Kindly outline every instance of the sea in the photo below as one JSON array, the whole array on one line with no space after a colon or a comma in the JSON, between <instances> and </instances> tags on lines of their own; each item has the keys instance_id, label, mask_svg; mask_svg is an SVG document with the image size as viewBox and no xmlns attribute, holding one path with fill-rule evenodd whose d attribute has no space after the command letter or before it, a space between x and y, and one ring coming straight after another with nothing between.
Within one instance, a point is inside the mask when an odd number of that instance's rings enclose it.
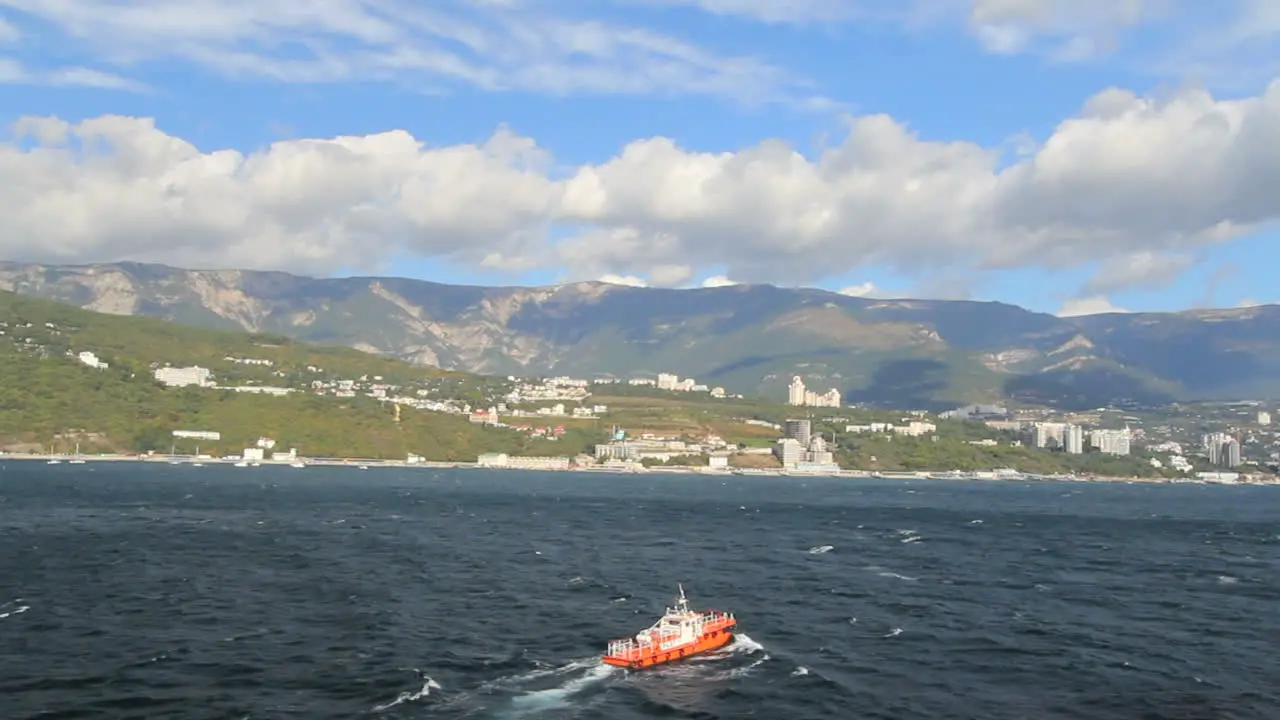
<instances>
[{"instance_id":1,"label":"sea","mask_svg":"<svg viewBox=\"0 0 1280 720\"><path fill-rule=\"evenodd\" d=\"M1280 719L1280 487L551 473L484 470L200 467L108 462L56 466L12 461L0 465L0 719L528 718L855 719ZM740 633L724 650L653 670L629 672L599 662L608 641L638 633L673 603L681 584L695 608L734 611Z\"/></svg>"}]
</instances>

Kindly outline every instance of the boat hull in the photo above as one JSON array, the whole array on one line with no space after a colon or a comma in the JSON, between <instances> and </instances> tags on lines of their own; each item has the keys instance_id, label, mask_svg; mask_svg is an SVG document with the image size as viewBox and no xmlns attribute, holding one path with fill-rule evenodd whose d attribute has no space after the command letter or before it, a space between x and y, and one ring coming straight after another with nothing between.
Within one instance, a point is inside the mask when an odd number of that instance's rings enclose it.
<instances>
[{"instance_id":1,"label":"boat hull","mask_svg":"<svg viewBox=\"0 0 1280 720\"><path fill-rule=\"evenodd\" d=\"M718 649L729 643L734 637L734 625L708 633L694 642L651 653L629 657L618 657L606 655L602 659L605 664L636 670L669 663L702 654Z\"/></svg>"}]
</instances>

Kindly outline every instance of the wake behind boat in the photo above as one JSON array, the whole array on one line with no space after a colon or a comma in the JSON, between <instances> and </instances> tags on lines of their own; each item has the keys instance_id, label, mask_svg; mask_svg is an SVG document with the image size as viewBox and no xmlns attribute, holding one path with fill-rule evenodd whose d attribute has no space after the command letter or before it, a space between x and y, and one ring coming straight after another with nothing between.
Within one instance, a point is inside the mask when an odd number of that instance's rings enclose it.
<instances>
[{"instance_id":1,"label":"wake behind boat","mask_svg":"<svg viewBox=\"0 0 1280 720\"><path fill-rule=\"evenodd\" d=\"M724 646L733 639L733 631L736 627L736 619L733 614L713 610L700 612L691 610L681 585L676 606L667 608L663 616L650 627L631 638L620 639L609 643L603 662L610 665L632 669L645 668L708 652Z\"/></svg>"}]
</instances>

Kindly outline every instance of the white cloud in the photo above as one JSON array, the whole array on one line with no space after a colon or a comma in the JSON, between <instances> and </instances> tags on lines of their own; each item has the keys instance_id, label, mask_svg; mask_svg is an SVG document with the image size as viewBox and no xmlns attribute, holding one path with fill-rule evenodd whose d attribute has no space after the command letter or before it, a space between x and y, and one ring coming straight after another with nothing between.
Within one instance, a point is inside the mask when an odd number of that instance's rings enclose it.
<instances>
[{"instance_id":1,"label":"white cloud","mask_svg":"<svg viewBox=\"0 0 1280 720\"><path fill-rule=\"evenodd\" d=\"M177 5L169 0L118 0L108 3L67 0L0 0L1 4L62 33L45 40L93 53L114 73L176 60L195 64L229 77L308 83L346 81L394 81L425 91L464 85L491 91L521 90L560 95L583 93L665 95L716 95L755 103L802 99L810 93L793 92L801 81L750 55L720 55L688 42L652 30L551 14L545 8L510 2L497 4L455 0L426 3L403 0L328 0L319 3L294 0L192 0Z\"/></svg>"},{"instance_id":2,"label":"white cloud","mask_svg":"<svg viewBox=\"0 0 1280 720\"><path fill-rule=\"evenodd\" d=\"M1050 53L1064 60L1086 59L1114 48L1119 32L1157 18L1167 10L1168 1L1154 0L971 0L969 21L976 36L990 51L1005 54L1027 51L1036 41L1047 40L1053 43Z\"/></svg>"},{"instance_id":3,"label":"white cloud","mask_svg":"<svg viewBox=\"0 0 1280 720\"><path fill-rule=\"evenodd\" d=\"M740 284L723 275L713 275L704 279L701 284L702 288L712 288L734 286Z\"/></svg>"},{"instance_id":4,"label":"white cloud","mask_svg":"<svg viewBox=\"0 0 1280 720\"><path fill-rule=\"evenodd\" d=\"M0 85L41 85L64 86L118 90L133 92L147 92L147 87L141 83L110 73L83 67L65 67L43 70L33 70L18 60L0 57Z\"/></svg>"},{"instance_id":5,"label":"white cloud","mask_svg":"<svg viewBox=\"0 0 1280 720\"><path fill-rule=\"evenodd\" d=\"M924 141L886 115L853 118L848 137L811 158L776 140L730 152L691 152L662 137L636 140L607 162L553 172L554 160L532 140L502 128L483 144L430 147L403 131L325 139L283 140L248 155L232 150L203 151L141 119L105 116L73 125L49 118L20 121L18 141L0 147L0 217L6 218L0 257L47 261L148 259L182 265L272 267L320 273L389 256L436 256L511 271L559 267L571 278L636 277L656 286L684 285L711 272L742 282L814 283L875 264L918 277L968 277L994 268L1064 268L1104 263L1088 294L1151 282L1203 248L1275 222L1280 212L1280 98L1280 82L1258 97L1225 101L1192 89L1155 101L1114 89L1100 94L1025 156L1001 168L998 151L971 143Z\"/></svg>"},{"instance_id":6,"label":"white cloud","mask_svg":"<svg viewBox=\"0 0 1280 720\"><path fill-rule=\"evenodd\" d=\"M1093 296L1069 300L1055 313L1060 317L1073 317L1111 313L1127 313L1131 311L1113 305L1105 296Z\"/></svg>"},{"instance_id":7,"label":"white cloud","mask_svg":"<svg viewBox=\"0 0 1280 720\"><path fill-rule=\"evenodd\" d=\"M770 23L800 23L847 20L859 15L862 8L857 0L614 0L624 5L640 5L676 7L681 6L693 7L715 15L738 16Z\"/></svg>"},{"instance_id":8,"label":"white cloud","mask_svg":"<svg viewBox=\"0 0 1280 720\"><path fill-rule=\"evenodd\" d=\"M22 34L18 27L3 17L0 17L0 43L11 43L15 42L21 38Z\"/></svg>"},{"instance_id":9,"label":"white cloud","mask_svg":"<svg viewBox=\"0 0 1280 720\"><path fill-rule=\"evenodd\" d=\"M1130 254L1117 256L1106 261L1100 270L1084 287L1086 293L1103 294L1122 289L1140 287L1158 288L1168 286L1182 273L1196 264L1196 258L1190 254L1161 254L1148 250L1142 250Z\"/></svg>"},{"instance_id":10,"label":"white cloud","mask_svg":"<svg viewBox=\"0 0 1280 720\"><path fill-rule=\"evenodd\" d=\"M634 287L647 287L648 283L642 278L635 276L623 276L608 274L599 278L597 281L610 284Z\"/></svg>"},{"instance_id":11,"label":"white cloud","mask_svg":"<svg viewBox=\"0 0 1280 720\"><path fill-rule=\"evenodd\" d=\"M837 293L852 297L873 297L878 291L877 286L873 283L868 281L857 285L848 286L841 288Z\"/></svg>"}]
</instances>

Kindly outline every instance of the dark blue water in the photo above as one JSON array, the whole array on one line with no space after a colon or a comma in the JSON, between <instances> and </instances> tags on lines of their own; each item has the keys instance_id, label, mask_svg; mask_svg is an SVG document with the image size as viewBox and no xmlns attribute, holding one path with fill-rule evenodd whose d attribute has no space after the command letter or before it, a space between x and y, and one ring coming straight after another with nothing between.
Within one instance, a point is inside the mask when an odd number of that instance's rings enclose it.
<instances>
[{"instance_id":1,"label":"dark blue water","mask_svg":"<svg viewBox=\"0 0 1280 720\"><path fill-rule=\"evenodd\" d=\"M467 471L201 468L112 464L54 467L8 462L0 473L0 717L5 718L684 718L984 718L1193 719L1280 718L1280 488L656 477ZM735 611L743 634L726 652L663 669L631 674L598 663L606 641L634 633L655 619L682 581L694 605Z\"/></svg>"}]
</instances>

